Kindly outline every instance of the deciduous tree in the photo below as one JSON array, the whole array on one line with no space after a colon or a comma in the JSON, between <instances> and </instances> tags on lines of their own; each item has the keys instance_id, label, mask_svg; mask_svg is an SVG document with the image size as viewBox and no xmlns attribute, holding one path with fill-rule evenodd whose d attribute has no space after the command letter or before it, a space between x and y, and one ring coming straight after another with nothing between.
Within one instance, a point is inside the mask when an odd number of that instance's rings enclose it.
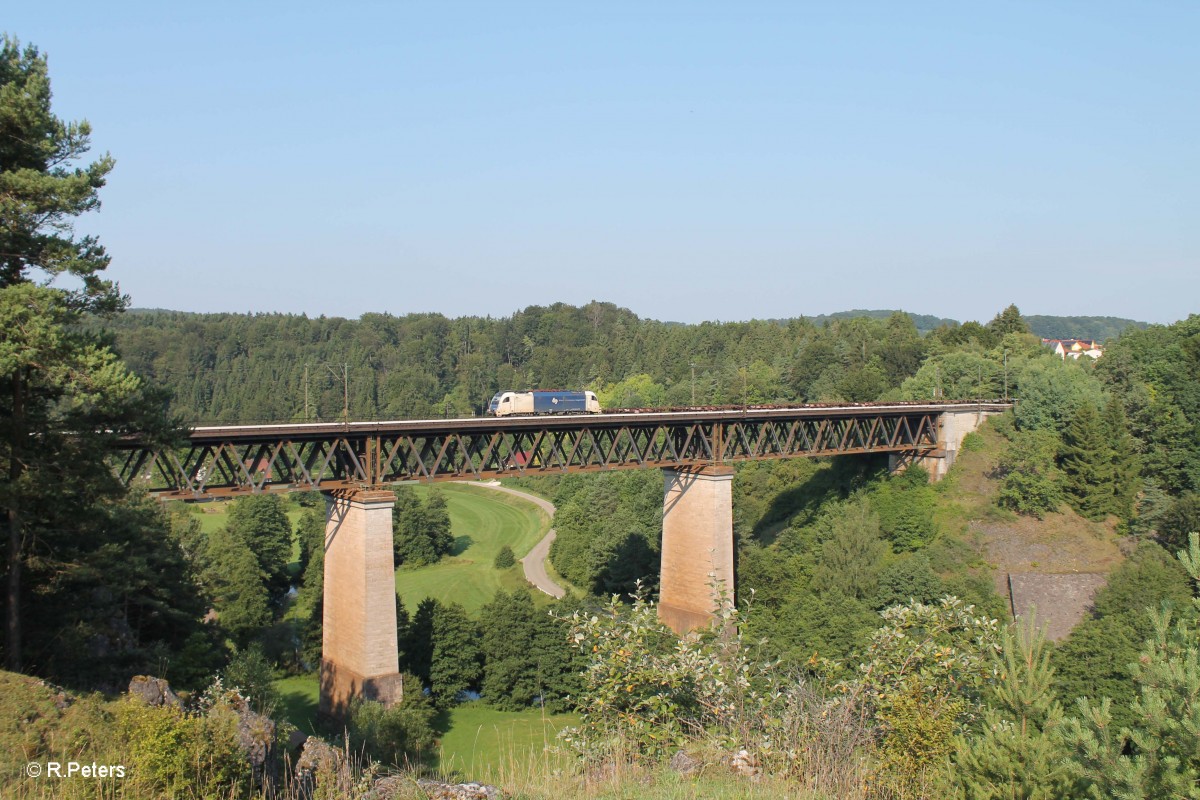
<instances>
[{"instance_id":1,"label":"deciduous tree","mask_svg":"<svg viewBox=\"0 0 1200 800\"><path fill-rule=\"evenodd\" d=\"M446 708L456 703L460 694L465 691L478 688L483 673L483 657L478 626L467 614L464 608L456 603L436 605L432 620L432 650L429 685L436 704L441 708Z\"/></svg>"},{"instance_id":2,"label":"deciduous tree","mask_svg":"<svg viewBox=\"0 0 1200 800\"><path fill-rule=\"evenodd\" d=\"M292 554L292 528L283 506L282 498L277 495L255 495L235 501L230 509L227 524L232 534L241 539L255 556L261 569L273 603L279 604L289 588L290 578L288 567Z\"/></svg>"}]
</instances>

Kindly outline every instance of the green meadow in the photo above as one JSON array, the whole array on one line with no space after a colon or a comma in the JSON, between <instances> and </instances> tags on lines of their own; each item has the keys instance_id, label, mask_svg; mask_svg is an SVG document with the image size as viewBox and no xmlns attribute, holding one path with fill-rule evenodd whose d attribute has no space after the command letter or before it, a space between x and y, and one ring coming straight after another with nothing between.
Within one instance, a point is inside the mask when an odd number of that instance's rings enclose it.
<instances>
[{"instance_id":1,"label":"green meadow","mask_svg":"<svg viewBox=\"0 0 1200 800\"><path fill-rule=\"evenodd\" d=\"M441 735L439 742L438 768L446 774L461 774L473 780L502 781L506 778L542 769L547 763L560 769L569 766L575 759L562 751L557 735L564 728L579 724L579 716L574 714L546 714L537 709L514 712L499 711L478 700L459 705L440 715L436 721Z\"/></svg>"},{"instance_id":2,"label":"green meadow","mask_svg":"<svg viewBox=\"0 0 1200 800\"><path fill-rule=\"evenodd\" d=\"M396 575L397 590L410 614L425 597L432 597L442 602L457 602L473 614L501 589L509 591L527 586L520 563L506 570L497 570L492 564L500 549L507 543L519 560L544 536L551 522L539 508L520 498L467 484L448 483L433 487L419 485L413 486L423 500L431 490L441 492L446 500L452 531L456 539L453 552L437 564L415 568L400 568Z\"/></svg>"},{"instance_id":3,"label":"green meadow","mask_svg":"<svg viewBox=\"0 0 1200 800\"><path fill-rule=\"evenodd\" d=\"M434 721L439 734L436 766L445 773L469 776L473 780L499 780L509 776L543 768L547 764L565 767L571 758L558 750L557 734L564 728L578 724L579 716L574 714L546 714L537 709L514 712L496 710L479 700L459 705L439 714ZM274 683L281 696L281 714L304 733L318 733L316 726L319 687L317 675L291 676Z\"/></svg>"}]
</instances>

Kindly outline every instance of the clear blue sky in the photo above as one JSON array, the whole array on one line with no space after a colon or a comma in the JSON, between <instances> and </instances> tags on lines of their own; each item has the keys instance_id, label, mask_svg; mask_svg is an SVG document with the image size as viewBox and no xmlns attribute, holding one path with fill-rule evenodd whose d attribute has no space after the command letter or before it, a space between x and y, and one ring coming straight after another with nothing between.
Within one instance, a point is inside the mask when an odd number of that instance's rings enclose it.
<instances>
[{"instance_id":1,"label":"clear blue sky","mask_svg":"<svg viewBox=\"0 0 1200 800\"><path fill-rule=\"evenodd\" d=\"M100 211L80 227L98 233L114 257L110 271L137 306L206 311L283 311L354 317L367 311L506 315L529 304L609 300L649 317L684 321L798 316L846 309L894 307L958 318L988 318L1011 301L1027 313L1116 315L1167 322L1200 310L1200 2L574 3L142 3L8 3L0 27L48 53L58 115L92 121L95 147L118 159Z\"/></svg>"}]
</instances>

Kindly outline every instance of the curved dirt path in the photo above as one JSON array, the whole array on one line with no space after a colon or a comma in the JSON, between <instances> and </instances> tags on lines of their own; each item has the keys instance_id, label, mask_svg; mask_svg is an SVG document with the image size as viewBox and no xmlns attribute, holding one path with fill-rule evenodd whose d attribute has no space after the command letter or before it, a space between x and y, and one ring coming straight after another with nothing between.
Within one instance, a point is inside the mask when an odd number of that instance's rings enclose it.
<instances>
[{"instance_id":1,"label":"curved dirt path","mask_svg":"<svg viewBox=\"0 0 1200 800\"><path fill-rule=\"evenodd\" d=\"M546 562L549 556L550 547L556 536L556 532L552 527L546 534L521 561L526 579L539 590L555 598L562 598L565 594L565 590L551 579L546 570ZM532 494L502 486L492 482L472 482L472 484L519 497L536 505L548 514L552 522L556 510L554 505L545 499Z\"/></svg>"}]
</instances>

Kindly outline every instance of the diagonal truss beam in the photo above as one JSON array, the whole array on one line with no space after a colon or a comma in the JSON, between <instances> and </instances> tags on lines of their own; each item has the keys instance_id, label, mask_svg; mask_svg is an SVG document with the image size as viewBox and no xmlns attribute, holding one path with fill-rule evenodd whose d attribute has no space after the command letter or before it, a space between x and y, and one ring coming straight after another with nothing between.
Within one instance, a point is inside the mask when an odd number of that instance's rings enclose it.
<instances>
[{"instance_id":1,"label":"diagonal truss beam","mask_svg":"<svg viewBox=\"0 0 1200 800\"><path fill-rule=\"evenodd\" d=\"M188 442L170 450L124 441L113 458L113 470L125 485L139 485L159 496L189 500L267 492L347 489L409 481L439 481L661 467L681 468L742 461L865 453L927 453L938 449L939 411L927 408L912 411L891 409L874 414L858 408L832 409L827 413L784 414L708 419L703 414L623 415L619 422L585 416L547 419L464 420L460 427L444 422L392 432L356 432L350 424L324 434L293 435L291 426L266 426L240 437L235 428L223 429L219 439L194 432Z\"/></svg>"}]
</instances>

